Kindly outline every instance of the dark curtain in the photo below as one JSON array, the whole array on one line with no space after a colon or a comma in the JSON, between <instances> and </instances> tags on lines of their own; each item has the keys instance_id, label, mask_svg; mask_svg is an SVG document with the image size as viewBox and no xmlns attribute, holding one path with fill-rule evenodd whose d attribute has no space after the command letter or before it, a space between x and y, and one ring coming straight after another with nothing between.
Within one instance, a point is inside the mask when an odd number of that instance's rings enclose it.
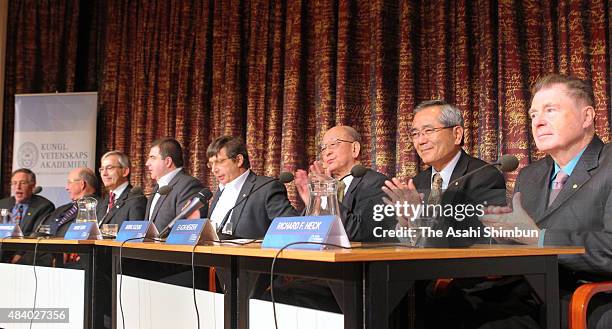
<instances>
[{"instance_id":1,"label":"dark curtain","mask_svg":"<svg viewBox=\"0 0 612 329\"><path fill-rule=\"evenodd\" d=\"M466 151L490 162L505 152L518 155L522 167L540 156L531 138L527 112L531 96L528 88L539 76L552 72L570 73L591 81L595 89L598 135L609 142L611 122L611 0L555 1L494 1L490 0L460 1L304 1L257 0L163 1L36 1L12 0L10 6L4 129L3 177L6 181L11 162L13 93L83 90L99 91L98 155L115 148L130 154L133 162L132 183L151 188L144 166L151 141L161 136L175 136L185 147L186 169L211 186L214 182L206 167L206 147L212 139L222 134L241 135L247 142L253 171L268 176L305 167L316 158L316 147L326 129L339 123L354 126L362 135L362 163L390 176L410 177L423 168L407 137L414 106L424 100L441 97L459 106L466 120ZM508 186L512 189L516 173L511 173ZM290 185L290 194L295 201L295 191Z\"/></svg>"}]
</instances>

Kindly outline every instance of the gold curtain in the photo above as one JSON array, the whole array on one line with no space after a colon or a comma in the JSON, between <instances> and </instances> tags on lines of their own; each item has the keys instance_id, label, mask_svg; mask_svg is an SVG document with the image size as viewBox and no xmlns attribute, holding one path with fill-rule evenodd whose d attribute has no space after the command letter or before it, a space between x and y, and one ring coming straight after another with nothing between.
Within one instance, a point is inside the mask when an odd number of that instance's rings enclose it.
<instances>
[{"instance_id":1,"label":"gold curtain","mask_svg":"<svg viewBox=\"0 0 612 329\"><path fill-rule=\"evenodd\" d=\"M211 186L215 183L206 166L205 148L212 139L224 133L245 137L254 171L268 176L305 167L317 157L316 148L325 130L336 124L352 124L363 136L361 162L390 176L410 177L422 168L406 134L414 106L425 99L443 98L460 106L466 121L466 151L491 162L503 153L516 154L522 167L540 156L532 141L527 113L531 95L528 88L539 76L551 72L572 73L593 83L597 105L596 133L609 142L611 122L611 7L609 0L556 1L504 0L411 1L277 0L95 1L86 8L78 8L78 1L48 2L64 9L60 14L33 1L11 0L7 62L7 83L5 109L5 137L12 137L12 93L63 91L95 87L99 92L98 156L111 149L124 150L133 160L132 183L150 188L152 184L144 168L151 141L162 136L174 136L185 146L187 170ZM91 24L75 24L79 17L93 17ZM11 151L4 153L3 164L11 164ZM76 55L84 64L75 73ZM11 148L12 138L5 138L5 149ZM508 175L511 190L516 173ZM290 195L295 201L296 193L290 185ZM64 56L55 55L59 48Z\"/></svg>"}]
</instances>

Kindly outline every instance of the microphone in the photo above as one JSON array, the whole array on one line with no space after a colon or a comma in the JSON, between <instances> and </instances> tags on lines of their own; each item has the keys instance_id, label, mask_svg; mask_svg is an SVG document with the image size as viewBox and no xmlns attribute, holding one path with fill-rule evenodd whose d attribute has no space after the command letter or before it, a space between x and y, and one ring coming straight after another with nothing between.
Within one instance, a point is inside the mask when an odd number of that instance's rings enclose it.
<instances>
[{"instance_id":1,"label":"microphone","mask_svg":"<svg viewBox=\"0 0 612 329\"><path fill-rule=\"evenodd\" d=\"M488 167L495 166L499 166L499 169L504 172L510 172L515 170L519 166L519 161L517 157L513 155L507 154L503 154L505 155L500 156L496 162L491 163L487 163L487 164L472 171L456 179L451 181L448 185L449 187L453 184L474 174Z\"/></svg>"},{"instance_id":2,"label":"microphone","mask_svg":"<svg viewBox=\"0 0 612 329\"><path fill-rule=\"evenodd\" d=\"M276 178L270 180L250 191L246 196L241 199L232 207L227 211L217 230L217 234L219 235L229 219L230 215L235 208L239 205L246 201L249 197L251 195L263 187L272 182L277 181L283 184L291 183L294 179L293 173L289 172L281 172L281 174ZM236 227L238 223L237 221Z\"/></svg>"},{"instance_id":3,"label":"microphone","mask_svg":"<svg viewBox=\"0 0 612 329\"><path fill-rule=\"evenodd\" d=\"M353 177L358 178L359 178L365 175L368 169L364 166L360 164L358 164L352 167L350 175L351 174Z\"/></svg>"},{"instance_id":4,"label":"microphone","mask_svg":"<svg viewBox=\"0 0 612 329\"><path fill-rule=\"evenodd\" d=\"M185 218L195 211L202 207L206 203L208 202L213 195L211 191L207 188L204 188L196 194L192 199L188 206L179 213L162 231L159 235L160 238L163 238L167 236L175 222L180 219Z\"/></svg>"},{"instance_id":5,"label":"microphone","mask_svg":"<svg viewBox=\"0 0 612 329\"><path fill-rule=\"evenodd\" d=\"M346 175L336 180L339 181L340 181L349 176L353 176L355 178L359 178L365 175L368 169L364 166L360 164L356 164L358 165L353 166L349 174Z\"/></svg>"},{"instance_id":6,"label":"microphone","mask_svg":"<svg viewBox=\"0 0 612 329\"><path fill-rule=\"evenodd\" d=\"M40 193L43 189L41 186L36 186L33 190L32 194L35 195Z\"/></svg>"},{"instance_id":7,"label":"microphone","mask_svg":"<svg viewBox=\"0 0 612 329\"><path fill-rule=\"evenodd\" d=\"M161 195L166 195L170 193L174 187L167 185L158 189L157 193Z\"/></svg>"}]
</instances>

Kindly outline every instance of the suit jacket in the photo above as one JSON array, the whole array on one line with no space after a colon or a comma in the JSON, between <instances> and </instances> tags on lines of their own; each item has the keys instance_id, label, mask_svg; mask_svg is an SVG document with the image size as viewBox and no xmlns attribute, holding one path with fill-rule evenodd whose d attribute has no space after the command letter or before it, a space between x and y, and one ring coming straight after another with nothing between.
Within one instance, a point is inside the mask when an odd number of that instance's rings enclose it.
<instances>
[{"instance_id":1,"label":"suit jacket","mask_svg":"<svg viewBox=\"0 0 612 329\"><path fill-rule=\"evenodd\" d=\"M74 202L70 202L59 207L49 214L36 224L37 229L40 225L51 225L54 220L59 218L69 209L73 206ZM78 210L68 221L59 226L55 235L55 236L59 237L63 237L71 224L74 223L78 213ZM98 197L94 195L88 195L85 197L93 197L99 201ZM32 233L34 237L38 231L35 229Z\"/></svg>"},{"instance_id":2,"label":"suit jacket","mask_svg":"<svg viewBox=\"0 0 612 329\"><path fill-rule=\"evenodd\" d=\"M264 237L273 219L279 217L298 216L298 212L293 208L288 198L286 189L284 185L274 178L263 176L259 176L251 171L247 177L242 187L238 198L236 204L245 198L247 199L234 208L231 217L228 221L232 225L233 231L232 236L236 238L244 238L259 239ZM216 205L221 194L217 191L212 201L209 213L209 218ZM260 188L255 192L249 195L253 190L266 183L268 184Z\"/></svg>"},{"instance_id":3,"label":"suit jacket","mask_svg":"<svg viewBox=\"0 0 612 329\"><path fill-rule=\"evenodd\" d=\"M564 186L553 203L547 208L550 191L550 181L554 168L554 160L548 156L522 169L516 181L515 192L522 192L522 206L541 229L545 229L544 238L544 245L556 245L585 246L586 253L580 255L560 256L560 263L564 269L573 272L577 278L582 274L593 273L612 277L612 147L603 143L596 135L585 150Z\"/></svg>"},{"instance_id":4,"label":"suit jacket","mask_svg":"<svg viewBox=\"0 0 612 329\"><path fill-rule=\"evenodd\" d=\"M378 226L383 230L393 230L396 224L396 217L386 217L381 221L374 221L374 205L384 205L382 199L385 194L381 189L385 182L388 178L384 175L373 170L368 169L362 177L354 177L346 192L342 202L339 206L342 220L344 227L350 241L372 242L393 241L397 239L377 237L375 235Z\"/></svg>"},{"instance_id":5,"label":"suit jacket","mask_svg":"<svg viewBox=\"0 0 612 329\"><path fill-rule=\"evenodd\" d=\"M107 212L109 201L109 197L108 193L98 204L97 209L97 216L100 227L103 224L116 224L121 225L126 220L145 220L145 210L147 203L147 199L142 193L136 194L131 194L132 186L128 185L126 189L122 193L115 201L113 207Z\"/></svg>"},{"instance_id":6,"label":"suit jacket","mask_svg":"<svg viewBox=\"0 0 612 329\"><path fill-rule=\"evenodd\" d=\"M36 195L32 195L27 212L23 216L19 224L20 227L25 237L31 234L37 222L53 211L54 211L55 207L49 200L41 196ZM16 202L14 196L0 200L0 208L12 210Z\"/></svg>"},{"instance_id":7,"label":"suit jacket","mask_svg":"<svg viewBox=\"0 0 612 329\"><path fill-rule=\"evenodd\" d=\"M506 189L504 175L494 167L488 167L473 175L448 186L442 195L441 200L442 205L488 205L506 205ZM443 217L437 220L437 229L447 230L450 226L457 230L465 230L471 227L476 229L480 228L481 236L483 226L476 216L466 217L467 218ZM461 155L451 175L451 182L456 179L487 164L481 160L473 157L461 150ZM439 247L452 246L467 246L477 242L486 242L481 238L445 237L442 239L425 241L425 246L435 246ZM418 191L424 194L424 200L427 200L430 193L432 169L431 167L413 177L413 181Z\"/></svg>"},{"instance_id":8,"label":"suit jacket","mask_svg":"<svg viewBox=\"0 0 612 329\"><path fill-rule=\"evenodd\" d=\"M159 231L163 230L181 210L186 203L204 187L200 181L184 172L184 170L180 170L168 185L173 188L168 194L160 196L156 204L151 217L149 218L151 204L159 186L155 184L153 194L148 198L145 213L145 218L153 222ZM200 214L207 214L208 205L206 203L200 210Z\"/></svg>"}]
</instances>

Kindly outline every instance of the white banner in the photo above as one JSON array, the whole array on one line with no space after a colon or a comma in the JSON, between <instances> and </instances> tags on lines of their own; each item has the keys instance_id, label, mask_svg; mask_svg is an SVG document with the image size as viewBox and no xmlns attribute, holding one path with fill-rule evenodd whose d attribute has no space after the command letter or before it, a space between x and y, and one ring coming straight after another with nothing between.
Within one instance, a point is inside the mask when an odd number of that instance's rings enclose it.
<instances>
[{"instance_id":1,"label":"white banner","mask_svg":"<svg viewBox=\"0 0 612 329\"><path fill-rule=\"evenodd\" d=\"M86 167L93 169L95 165L96 137L97 102L97 93L93 92L82 93L31 94L15 96L15 122L13 156L13 170L20 168L27 168L33 171L37 176L37 185L44 188L40 194L59 206L70 201L65 188L68 174L73 168Z\"/></svg>"}]
</instances>

